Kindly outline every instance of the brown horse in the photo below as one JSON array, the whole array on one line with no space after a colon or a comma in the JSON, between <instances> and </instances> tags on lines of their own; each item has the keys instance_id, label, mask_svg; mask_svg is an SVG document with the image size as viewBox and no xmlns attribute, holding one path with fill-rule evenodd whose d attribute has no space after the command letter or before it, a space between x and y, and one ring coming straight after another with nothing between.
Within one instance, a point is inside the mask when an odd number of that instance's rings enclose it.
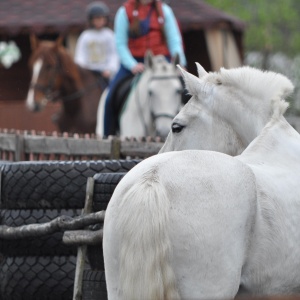
<instances>
[{"instance_id":1,"label":"brown horse","mask_svg":"<svg viewBox=\"0 0 300 300\"><path fill-rule=\"evenodd\" d=\"M53 119L61 132L84 133L95 133L97 114L97 109L102 92L108 84L100 75L96 76L92 71L82 68L75 63L70 55L62 44L62 36L55 41L40 41L34 36L31 37L32 54L30 58L29 64L32 70L32 77L26 101L27 108L32 111L41 111L49 101L53 102L57 101L61 101L61 110Z\"/></svg>"}]
</instances>

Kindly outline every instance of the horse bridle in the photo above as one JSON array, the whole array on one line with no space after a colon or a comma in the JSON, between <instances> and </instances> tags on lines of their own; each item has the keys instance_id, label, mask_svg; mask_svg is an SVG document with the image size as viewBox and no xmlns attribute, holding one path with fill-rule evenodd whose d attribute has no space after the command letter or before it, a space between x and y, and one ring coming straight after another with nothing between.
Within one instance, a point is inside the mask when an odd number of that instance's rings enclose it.
<instances>
[{"instance_id":1,"label":"horse bridle","mask_svg":"<svg viewBox=\"0 0 300 300\"><path fill-rule=\"evenodd\" d=\"M59 66L58 62L55 66L55 67L53 70L53 76L49 76L49 80L47 85L42 85L37 83L33 84L31 82L30 87L30 88L41 91L45 96L46 99L45 100L43 104L45 104L49 101L54 101L55 98L59 96L59 92L53 93L53 91L55 83L55 76L54 76L59 69L60 69Z\"/></svg>"},{"instance_id":2,"label":"horse bridle","mask_svg":"<svg viewBox=\"0 0 300 300\"><path fill-rule=\"evenodd\" d=\"M153 123L156 119L161 118L167 118L172 119L177 115L180 110L180 104L177 111L174 115L173 115L165 113L155 114L152 110L152 105L150 105L150 112ZM146 135L150 135L149 134L146 123L143 113L143 109L139 100L139 97L134 97L136 101L138 108L140 117L143 124ZM170 79L175 78L180 78L176 75L165 76L167 75L163 76L152 76L148 81L149 83L154 80ZM134 81L138 82L141 76L141 74L139 74L135 76ZM148 98L148 102L150 102L151 103L149 99ZM148 97L149 98L149 94Z\"/></svg>"},{"instance_id":3,"label":"horse bridle","mask_svg":"<svg viewBox=\"0 0 300 300\"><path fill-rule=\"evenodd\" d=\"M172 119L177 115L180 110L180 106L179 105L177 112L173 115L165 113L155 114L151 109L151 113L152 119L154 121L159 118L167 118ZM168 76L152 76L149 80L149 82L156 80L162 80L166 79L179 78L179 77L175 75L172 75Z\"/></svg>"}]
</instances>

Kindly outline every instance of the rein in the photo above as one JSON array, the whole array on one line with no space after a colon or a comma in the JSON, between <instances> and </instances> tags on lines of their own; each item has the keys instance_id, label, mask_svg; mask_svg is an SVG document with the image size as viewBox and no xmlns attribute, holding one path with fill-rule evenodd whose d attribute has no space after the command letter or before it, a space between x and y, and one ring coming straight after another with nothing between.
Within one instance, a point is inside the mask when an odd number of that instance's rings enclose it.
<instances>
[{"instance_id":1,"label":"rein","mask_svg":"<svg viewBox=\"0 0 300 300\"><path fill-rule=\"evenodd\" d=\"M33 84L31 83L29 87L40 91L44 93L47 100L51 102L51 98L53 98L53 94L54 94L54 98L55 97L59 95L57 91L56 90L56 94L53 93L54 84L55 84L55 77L54 75L60 70L58 62L55 66L55 67L53 70L53 76L50 76L50 79L47 85L44 85L46 86L37 83Z\"/></svg>"},{"instance_id":2,"label":"rein","mask_svg":"<svg viewBox=\"0 0 300 300\"><path fill-rule=\"evenodd\" d=\"M73 100L80 98L89 92L90 92L91 89L97 88L97 87L102 85L102 80L100 80L96 79L93 83L83 89L81 89L69 95L67 95L59 98L65 102ZM104 80L103 81L104 83Z\"/></svg>"}]
</instances>

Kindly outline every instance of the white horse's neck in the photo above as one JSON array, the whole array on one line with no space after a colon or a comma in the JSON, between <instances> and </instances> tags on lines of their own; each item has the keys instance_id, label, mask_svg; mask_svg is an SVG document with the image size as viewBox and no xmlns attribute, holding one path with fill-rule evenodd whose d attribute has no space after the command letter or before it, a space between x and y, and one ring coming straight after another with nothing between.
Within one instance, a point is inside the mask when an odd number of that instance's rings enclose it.
<instances>
[{"instance_id":1,"label":"white horse's neck","mask_svg":"<svg viewBox=\"0 0 300 300\"><path fill-rule=\"evenodd\" d=\"M257 164L264 162L264 164L269 161L273 166L277 163L282 163L283 160L287 164L288 159L293 167L297 166L298 171L300 167L300 136L298 132L289 124L283 116L279 118L275 118L270 121L263 129L260 135L250 143L249 147L242 153L243 159L241 159L250 164L254 163Z\"/></svg>"},{"instance_id":2,"label":"white horse's neck","mask_svg":"<svg viewBox=\"0 0 300 300\"><path fill-rule=\"evenodd\" d=\"M149 104L148 101L149 100L147 96L145 98L145 89L147 89L147 84L152 72L148 69L143 72L141 76L135 84L136 86L131 91L126 103L126 108L122 114L122 118L121 121L123 125L120 126L120 136L145 136L150 133L146 131L146 128L149 128L149 124L151 121L150 109L148 109ZM134 126L130 125L134 122ZM132 119L134 115L134 120Z\"/></svg>"},{"instance_id":3,"label":"white horse's neck","mask_svg":"<svg viewBox=\"0 0 300 300\"><path fill-rule=\"evenodd\" d=\"M227 97L222 95L220 99L215 103L214 108L214 113L220 116L220 118L228 124L236 134L238 139L245 149L259 134L270 119L273 110L271 106L265 106L263 110L258 111L254 108L253 102L262 102L261 100L257 99L250 98L246 99L245 95L240 95L243 97L243 101L232 103L235 100L231 97Z\"/></svg>"}]
</instances>

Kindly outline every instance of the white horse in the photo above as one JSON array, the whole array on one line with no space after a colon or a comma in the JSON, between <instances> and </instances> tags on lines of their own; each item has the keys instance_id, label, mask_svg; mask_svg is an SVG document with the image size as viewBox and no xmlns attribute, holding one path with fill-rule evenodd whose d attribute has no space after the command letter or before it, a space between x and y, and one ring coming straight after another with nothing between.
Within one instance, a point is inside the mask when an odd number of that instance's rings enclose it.
<instances>
[{"instance_id":1,"label":"white horse","mask_svg":"<svg viewBox=\"0 0 300 300\"><path fill-rule=\"evenodd\" d=\"M130 137L157 136L166 137L170 129L172 121L181 108L181 104L182 86L176 66L178 62L178 55L170 64L163 55L153 56L151 52L147 52L145 56L145 69L135 86L134 84L119 117L120 137ZM108 93L104 93L99 103L97 117L96 135L103 136L104 130L103 122L104 118L104 110L106 95Z\"/></svg>"},{"instance_id":2,"label":"white horse","mask_svg":"<svg viewBox=\"0 0 300 300\"><path fill-rule=\"evenodd\" d=\"M247 67L228 70L222 69L217 73L207 73L198 65L200 79L183 71L187 88L193 96L173 121L172 129L160 154L145 160L130 171L118 185L109 203L106 213L103 245L107 285L109 299L226 299L233 298L240 293L255 294L291 294L300 292L300 187L300 136L283 117L288 104L283 100L293 89L291 82L284 76L270 72L264 72ZM201 151L183 149L206 149ZM242 154L233 157L228 155Z\"/></svg>"}]
</instances>

